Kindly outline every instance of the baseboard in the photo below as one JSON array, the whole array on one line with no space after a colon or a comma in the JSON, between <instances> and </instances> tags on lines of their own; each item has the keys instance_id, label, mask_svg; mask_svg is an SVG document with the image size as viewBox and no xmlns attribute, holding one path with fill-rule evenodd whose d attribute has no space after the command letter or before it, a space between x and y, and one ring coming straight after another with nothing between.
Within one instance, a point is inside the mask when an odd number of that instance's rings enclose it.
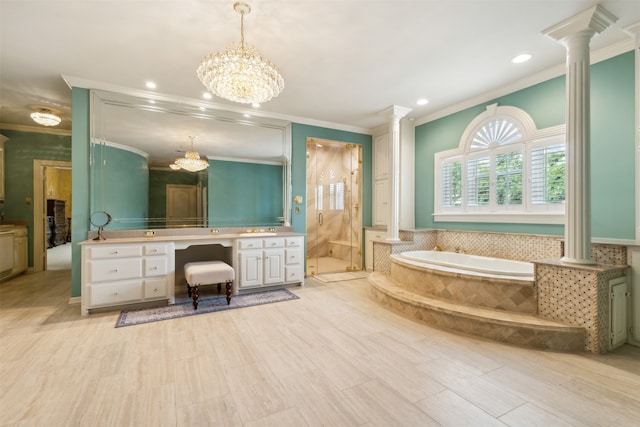
<instances>
[{"instance_id":1,"label":"baseboard","mask_svg":"<svg viewBox=\"0 0 640 427\"><path fill-rule=\"evenodd\" d=\"M70 297L68 304L71 305L77 305L81 304L81 297Z\"/></svg>"}]
</instances>

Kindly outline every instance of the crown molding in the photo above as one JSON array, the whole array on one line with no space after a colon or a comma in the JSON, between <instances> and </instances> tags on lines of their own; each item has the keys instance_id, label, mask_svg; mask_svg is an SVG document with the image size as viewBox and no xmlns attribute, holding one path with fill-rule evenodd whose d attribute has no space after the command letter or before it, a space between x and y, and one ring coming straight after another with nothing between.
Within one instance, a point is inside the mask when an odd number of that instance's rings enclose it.
<instances>
[{"instance_id":1,"label":"crown molding","mask_svg":"<svg viewBox=\"0 0 640 427\"><path fill-rule=\"evenodd\" d=\"M563 63L499 88L479 95L437 111L415 119L414 126L422 125L464 110L496 99L498 98L566 74L566 66L564 62ZM590 56L592 65L599 62L612 58L635 49L633 40L629 38L596 51L592 52Z\"/></svg>"},{"instance_id":2,"label":"crown molding","mask_svg":"<svg viewBox=\"0 0 640 427\"><path fill-rule=\"evenodd\" d=\"M25 132L34 133L50 134L54 135L67 136L71 136L71 130L48 128L37 127L35 126L17 125L4 123L0 123L0 130L9 130Z\"/></svg>"}]
</instances>

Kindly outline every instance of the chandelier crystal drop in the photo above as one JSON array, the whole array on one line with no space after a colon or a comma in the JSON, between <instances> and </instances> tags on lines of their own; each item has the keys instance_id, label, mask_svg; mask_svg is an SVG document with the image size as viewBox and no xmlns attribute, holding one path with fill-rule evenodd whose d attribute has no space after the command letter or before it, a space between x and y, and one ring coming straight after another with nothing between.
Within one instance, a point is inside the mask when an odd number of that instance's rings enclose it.
<instances>
[{"instance_id":1,"label":"chandelier crystal drop","mask_svg":"<svg viewBox=\"0 0 640 427\"><path fill-rule=\"evenodd\" d=\"M202 61L197 70L197 75L206 88L214 95L235 102L247 104L266 102L279 95L284 88L284 81L277 68L268 60L263 58L258 50L254 46L244 43L244 15L250 13L251 9L248 4L241 2L236 2L233 9L241 15L241 41L232 43L226 47L226 51L208 55Z\"/></svg>"},{"instance_id":2,"label":"chandelier crystal drop","mask_svg":"<svg viewBox=\"0 0 640 427\"><path fill-rule=\"evenodd\" d=\"M57 126L61 122L61 118L50 111L45 109L41 110L42 111L35 112L31 114L31 118L37 123L44 126Z\"/></svg>"},{"instance_id":3,"label":"chandelier crystal drop","mask_svg":"<svg viewBox=\"0 0 640 427\"><path fill-rule=\"evenodd\" d=\"M185 153L185 157L176 159L174 164L170 165L170 168L175 170L179 169L183 169L192 172L197 172L205 169L209 167L208 161L201 159L198 152L194 151L193 146L193 141L195 137L189 136L191 140L191 151L188 151Z\"/></svg>"}]
</instances>

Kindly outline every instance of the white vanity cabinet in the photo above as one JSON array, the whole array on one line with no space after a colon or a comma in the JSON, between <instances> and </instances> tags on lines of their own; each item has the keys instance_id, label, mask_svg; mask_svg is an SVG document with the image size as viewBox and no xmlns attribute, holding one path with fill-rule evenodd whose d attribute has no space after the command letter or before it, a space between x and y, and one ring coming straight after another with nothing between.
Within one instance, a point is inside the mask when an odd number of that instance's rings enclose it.
<instances>
[{"instance_id":1,"label":"white vanity cabinet","mask_svg":"<svg viewBox=\"0 0 640 427\"><path fill-rule=\"evenodd\" d=\"M111 244L103 242L84 244L82 248L82 313L87 314L89 309L100 308L158 300L164 300L173 298L173 290L174 274L173 269L175 252L173 243L121 243Z\"/></svg>"},{"instance_id":2,"label":"white vanity cabinet","mask_svg":"<svg viewBox=\"0 0 640 427\"><path fill-rule=\"evenodd\" d=\"M302 281L303 276L302 258L303 236L298 236L285 237L246 238L238 239L234 248L234 258L236 267L238 290L290 283L297 283Z\"/></svg>"},{"instance_id":3,"label":"white vanity cabinet","mask_svg":"<svg viewBox=\"0 0 640 427\"><path fill-rule=\"evenodd\" d=\"M303 236L285 237L285 283L297 283L302 282L304 275L304 240Z\"/></svg>"},{"instance_id":4,"label":"white vanity cabinet","mask_svg":"<svg viewBox=\"0 0 640 427\"><path fill-rule=\"evenodd\" d=\"M0 231L0 281L7 280L20 274L28 269L28 258L27 227L23 226L13 226L9 225Z\"/></svg>"}]
</instances>

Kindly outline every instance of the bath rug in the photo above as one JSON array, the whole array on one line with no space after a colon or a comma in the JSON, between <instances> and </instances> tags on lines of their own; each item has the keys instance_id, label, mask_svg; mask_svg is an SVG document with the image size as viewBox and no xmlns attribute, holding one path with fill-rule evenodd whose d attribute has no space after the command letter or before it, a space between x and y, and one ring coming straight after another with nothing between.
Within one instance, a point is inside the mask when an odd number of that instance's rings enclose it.
<instances>
[{"instance_id":1,"label":"bath rug","mask_svg":"<svg viewBox=\"0 0 640 427\"><path fill-rule=\"evenodd\" d=\"M367 277L367 273L363 271L356 272L344 272L328 274L324 274L313 276L318 280L325 283L332 282L353 280Z\"/></svg>"},{"instance_id":2,"label":"bath rug","mask_svg":"<svg viewBox=\"0 0 640 427\"><path fill-rule=\"evenodd\" d=\"M299 297L286 289L278 289L237 295L233 296L228 306L225 296L210 298L202 298L198 300L198 309L194 310L191 300L165 306L139 309L127 310L122 311L115 326L116 328L190 316L259 305L298 299Z\"/></svg>"}]
</instances>

